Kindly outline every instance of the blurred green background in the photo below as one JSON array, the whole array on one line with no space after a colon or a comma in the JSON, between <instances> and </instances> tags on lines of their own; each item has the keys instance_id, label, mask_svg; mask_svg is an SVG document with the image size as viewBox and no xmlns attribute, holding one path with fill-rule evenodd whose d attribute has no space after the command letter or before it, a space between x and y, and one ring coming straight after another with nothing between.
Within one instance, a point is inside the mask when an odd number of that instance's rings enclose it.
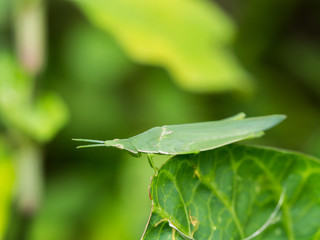
<instances>
[{"instance_id":1,"label":"blurred green background","mask_svg":"<svg viewBox=\"0 0 320 240\"><path fill-rule=\"evenodd\" d=\"M0 240L73 240L140 239L148 218L151 204L148 195L149 178L153 172L144 158L136 159L118 150L101 148L77 150L72 138L84 138L101 139L126 138L158 125L216 120L242 112L252 116L280 113L288 116L287 120L261 138L250 142L301 151L320 157L320 3L316 0L221 0L217 1L193 0L59 0L0 0ZM164 161L163 157L155 160L157 165Z\"/></svg>"}]
</instances>

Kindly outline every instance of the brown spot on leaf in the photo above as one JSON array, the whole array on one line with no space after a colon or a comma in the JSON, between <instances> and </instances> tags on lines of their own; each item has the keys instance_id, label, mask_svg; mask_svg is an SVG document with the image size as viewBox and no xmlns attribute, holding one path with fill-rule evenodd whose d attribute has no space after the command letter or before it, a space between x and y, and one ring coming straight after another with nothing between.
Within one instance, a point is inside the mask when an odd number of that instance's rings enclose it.
<instances>
[{"instance_id":1,"label":"brown spot on leaf","mask_svg":"<svg viewBox=\"0 0 320 240\"><path fill-rule=\"evenodd\" d=\"M191 215L191 211L189 211L189 215L190 221L193 227L192 235L192 237L194 233L198 230L199 226L199 220L195 217Z\"/></svg>"}]
</instances>

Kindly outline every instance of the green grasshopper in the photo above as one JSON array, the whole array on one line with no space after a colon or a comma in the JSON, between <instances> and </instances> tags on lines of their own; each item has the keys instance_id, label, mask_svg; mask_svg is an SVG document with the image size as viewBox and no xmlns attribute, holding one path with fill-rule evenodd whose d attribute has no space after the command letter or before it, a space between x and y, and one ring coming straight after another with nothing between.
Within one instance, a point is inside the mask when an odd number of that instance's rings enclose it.
<instances>
[{"instance_id":1,"label":"green grasshopper","mask_svg":"<svg viewBox=\"0 0 320 240\"><path fill-rule=\"evenodd\" d=\"M174 125L167 125L160 127L155 127L135 136L125 139L118 139L102 141L103 140L77 139L72 140L94 143L94 144L78 146L78 148L94 147L99 146L114 147L126 150L138 157L143 153L147 155L150 165L156 170L152 160L152 154L172 155L176 155L196 153L213 149L232 143L247 139L259 137L263 135L264 131L278 124L286 118L284 115L274 115L249 118L245 118L245 113L240 113L232 117L223 120L197 123Z\"/></svg>"}]
</instances>

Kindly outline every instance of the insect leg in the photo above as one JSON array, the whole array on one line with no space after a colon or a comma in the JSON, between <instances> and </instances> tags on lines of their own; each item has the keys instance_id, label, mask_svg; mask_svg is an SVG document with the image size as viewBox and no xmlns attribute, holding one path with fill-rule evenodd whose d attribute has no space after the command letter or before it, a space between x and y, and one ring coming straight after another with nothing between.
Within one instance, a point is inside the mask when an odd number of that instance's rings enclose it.
<instances>
[{"instance_id":1,"label":"insect leg","mask_svg":"<svg viewBox=\"0 0 320 240\"><path fill-rule=\"evenodd\" d=\"M153 155L154 154L147 154L148 161L151 167L153 168L155 172L155 176L157 176L158 172L158 170L156 166L154 164L153 159L152 161Z\"/></svg>"}]
</instances>

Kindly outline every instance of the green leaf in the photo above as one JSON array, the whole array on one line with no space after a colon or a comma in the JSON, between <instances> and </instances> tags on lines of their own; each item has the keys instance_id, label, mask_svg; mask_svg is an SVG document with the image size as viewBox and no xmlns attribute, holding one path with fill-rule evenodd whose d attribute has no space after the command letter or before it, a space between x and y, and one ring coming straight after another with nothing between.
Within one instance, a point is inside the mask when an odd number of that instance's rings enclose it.
<instances>
[{"instance_id":1,"label":"green leaf","mask_svg":"<svg viewBox=\"0 0 320 240\"><path fill-rule=\"evenodd\" d=\"M195 155L182 155L171 158L159 169L158 175L153 178L150 189L153 204L151 217L146 230L142 239L182 239L171 237L172 232L178 232L187 239L212 239L217 240L242 239L247 238L263 226L279 204L280 196L284 194L284 199L279 212L272 223L254 239L275 239L279 240L310 239L319 239L320 235L319 225L320 221L320 160L305 155L282 150L235 145L230 145L225 147Z\"/></svg>"},{"instance_id":2,"label":"green leaf","mask_svg":"<svg viewBox=\"0 0 320 240\"><path fill-rule=\"evenodd\" d=\"M1 120L10 128L16 128L38 141L42 142L50 140L65 123L67 119L67 109L64 103L56 94L47 92L41 95L34 100L34 83L33 79L20 69L10 55L6 53L0 52L0 71L1 75L0 80L0 108Z\"/></svg>"},{"instance_id":3,"label":"green leaf","mask_svg":"<svg viewBox=\"0 0 320 240\"><path fill-rule=\"evenodd\" d=\"M0 137L0 240L4 239L4 238L8 224L9 216L9 212L13 195L14 184L15 176L13 162L12 155L9 151L4 141Z\"/></svg>"},{"instance_id":4,"label":"green leaf","mask_svg":"<svg viewBox=\"0 0 320 240\"><path fill-rule=\"evenodd\" d=\"M142 63L165 67L172 75L177 84L188 90L201 92L235 90L233 89L249 90L251 86L247 74L236 59L230 47L235 30L232 20L216 5L212 2L203 0L199 1L185 0L159 0L155 1L141 0L71 0L77 3L93 23L112 34L133 60Z\"/></svg>"}]
</instances>

